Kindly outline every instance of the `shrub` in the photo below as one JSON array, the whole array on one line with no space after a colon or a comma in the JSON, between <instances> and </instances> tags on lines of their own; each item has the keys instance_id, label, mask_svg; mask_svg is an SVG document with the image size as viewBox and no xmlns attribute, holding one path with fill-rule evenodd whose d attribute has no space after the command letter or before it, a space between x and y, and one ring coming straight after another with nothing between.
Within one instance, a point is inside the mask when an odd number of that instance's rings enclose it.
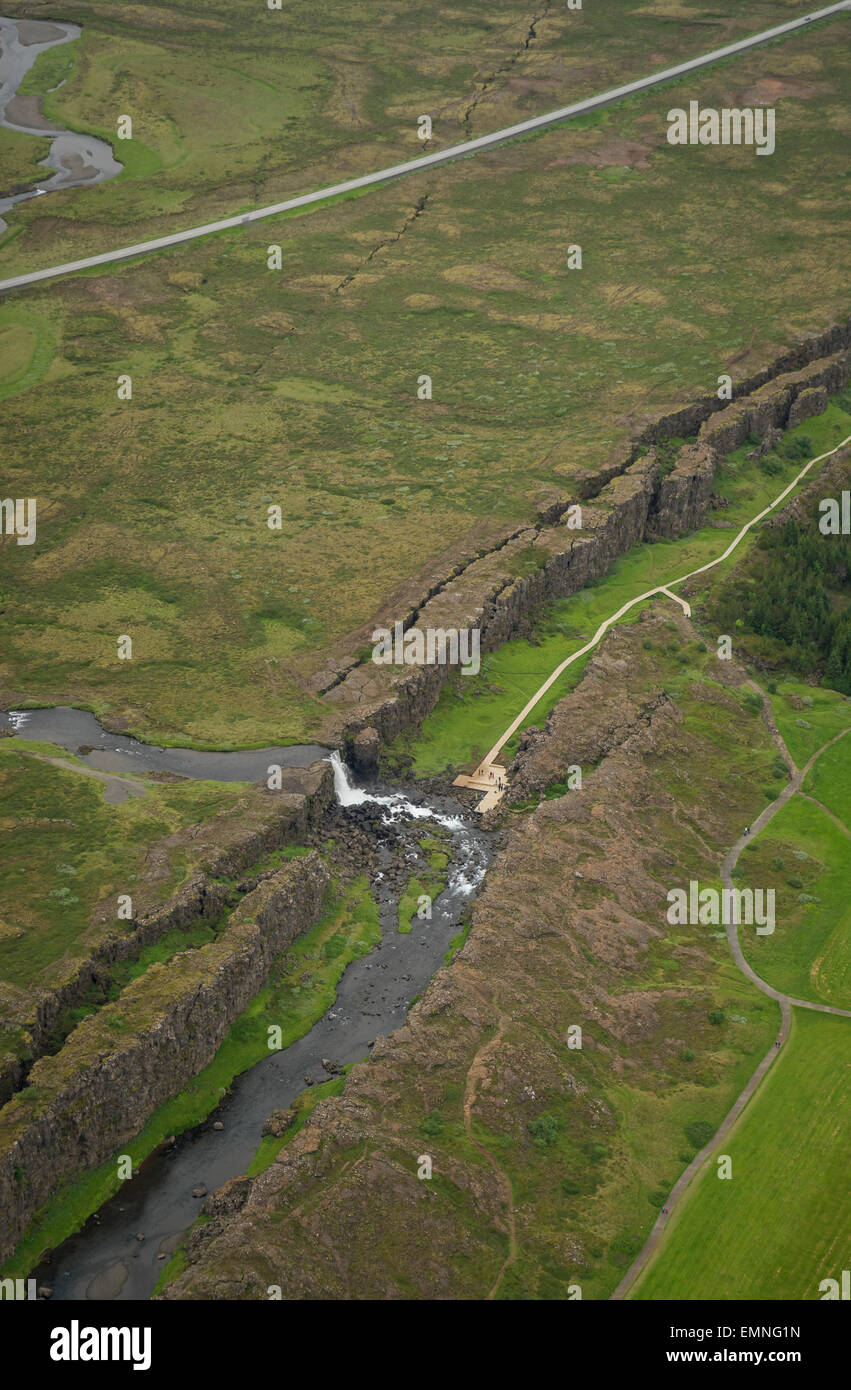
<instances>
[{"instance_id":1,"label":"shrub","mask_svg":"<svg viewBox=\"0 0 851 1390\"><path fill-rule=\"evenodd\" d=\"M640 1250L642 1243L641 1238L632 1233L623 1233L612 1240L609 1247L609 1259L615 1266L626 1267Z\"/></svg>"},{"instance_id":2,"label":"shrub","mask_svg":"<svg viewBox=\"0 0 851 1390\"><path fill-rule=\"evenodd\" d=\"M421 1133L426 1137L430 1138L437 1137L442 1131L444 1127L444 1122L442 1116L438 1110L433 1110L421 1121L420 1128Z\"/></svg>"},{"instance_id":3,"label":"shrub","mask_svg":"<svg viewBox=\"0 0 851 1390\"><path fill-rule=\"evenodd\" d=\"M566 1195L577 1195L581 1190L580 1184L574 1179L568 1177L561 1180L561 1191Z\"/></svg>"},{"instance_id":4,"label":"shrub","mask_svg":"<svg viewBox=\"0 0 851 1390\"><path fill-rule=\"evenodd\" d=\"M808 435L800 435L794 438L786 437L777 444L776 450L782 457L792 461L804 460L812 456L813 450L813 441Z\"/></svg>"},{"instance_id":5,"label":"shrub","mask_svg":"<svg viewBox=\"0 0 851 1390\"><path fill-rule=\"evenodd\" d=\"M713 1137L716 1131L714 1125L704 1119L691 1122L684 1126L684 1132L687 1138L696 1150L702 1149Z\"/></svg>"},{"instance_id":6,"label":"shrub","mask_svg":"<svg viewBox=\"0 0 851 1390\"><path fill-rule=\"evenodd\" d=\"M595 1163L600 1162L609 1156L609 1149L605 1144L598 1142L589 1142L583 1146L585 1152L591 1162Z\"/></svg>"},{"instance_id":7,"label":"shrub","mask_svg":"<svg viewBox=\"0 0 851 1390\"><path fill-rule=\"evenodd\" d=\"M527 1124L527 1128L536 1146L540 1148L546 1148L551 1146L556 1142L561 1128L559 1120L554 1115L546 1114L532 1120Z\"/></svg>"},{"instance_id":8,"label":"shrub","mask_svg":"<svg viewBox=\"0 0 851 1390\"><path fill-rule=\"evenodd\" d=\"M721 1010L711 1010L708 1014L709 1021L714 1025L718 1026L724 1023L725 1019L725 1013Z\"/></svg>"}]
</instances>

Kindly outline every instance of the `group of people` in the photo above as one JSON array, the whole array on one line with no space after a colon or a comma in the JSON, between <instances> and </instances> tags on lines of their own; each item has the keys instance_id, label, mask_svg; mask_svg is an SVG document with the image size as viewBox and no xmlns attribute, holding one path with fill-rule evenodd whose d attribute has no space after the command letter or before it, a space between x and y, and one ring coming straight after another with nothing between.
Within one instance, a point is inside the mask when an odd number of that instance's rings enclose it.
<instances>
[{"instance_id":1,"label":"group of people","mask_svg":"<svg viewBox=\"0 0 851 1390\"><path fill-rule=\"evenodd\" d=\"M503 791L505 788L505 781L498 775L495 780L495 774L493 769L488 769L488 777L490 781L496 780L498 789ZM482 769L479 770L479 775L482 775Z\"/></svg>"}]
</instances>

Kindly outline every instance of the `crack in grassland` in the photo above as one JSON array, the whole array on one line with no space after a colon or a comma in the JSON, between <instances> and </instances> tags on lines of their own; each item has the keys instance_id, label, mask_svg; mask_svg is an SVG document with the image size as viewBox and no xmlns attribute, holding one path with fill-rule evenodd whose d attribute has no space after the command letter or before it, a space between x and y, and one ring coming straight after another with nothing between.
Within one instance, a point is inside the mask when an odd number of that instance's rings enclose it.
<instances>
[{"instance_id":1,"label":"crack in grassland","mask_svg":"<svg viewBox=\"0 0 851 1390\"><path fill-rule=\"evenodd\" d=\"M470 103L465 109L461 122L466 138L472 135L472 117L478 105L488 95L495 84L510 71L530 48L531 44L538 38L536 27L549 11L550 6L547 2L543 11L532 18L522 44L503 64L477 85L477 89Z\"/></svg>"},{"instance_id":2,"label":"crack in grassland","mask_svg":"<svg viewBox=\"0 0 851 1390\"><path fill-rule=\"evenodd\" d=\"M349 274L338 283L332 292L335 296L341 294L373 260L380 252L388 246L396 244L425 211L431 195L426 193L418 199L412 211L407 217L398 231L382 239L362 262Z\"/></svg>"},{"instance_id":3,"label":"crack in grassland","mask_svg":"<svg viewBox=\"0 0 851 1390\"><path fill-rule=\"evenodd\" d=\"M331 292L332 296L339 296L385 247L397 243L425 210L432 195L426 194L418 199L412 211L405 219L400 229L379 241L366 258L349 274L342 279ZM252 379L257 377L266 367L285 341L297 335L297 329L295 323L282 334L249 375ZM315 315L318 310L309 311Z\"/></svg>"}]
</instances>

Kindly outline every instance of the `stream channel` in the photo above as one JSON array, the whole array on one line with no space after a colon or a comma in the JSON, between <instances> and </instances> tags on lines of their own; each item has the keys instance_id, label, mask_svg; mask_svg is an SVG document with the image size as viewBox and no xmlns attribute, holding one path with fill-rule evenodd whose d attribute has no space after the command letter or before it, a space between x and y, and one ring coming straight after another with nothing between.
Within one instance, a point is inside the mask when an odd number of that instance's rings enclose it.
<instances>
[{"instance_id":1,"label":"stream channel","mask_svg":"<svg viewBox=\"0 0 851 1390\"><path fill-rule=\"evenodd\" d=\"M16 204L55 190L100 182L117 176L124 166L115 159L111 145L91 135L72 132L58 128L41 114L39 96L20 96L17 90L41 53L55 46L69 43L80 37L81 30L78 25L52 20L48 22L0 17L0 125L10 130L51 139L50 150L42 164L55 172L50 177L46 176L36 187L17 194L7 194L0 183L0 234L8 227L2 215Z\"/></svg>"}]
</instances>

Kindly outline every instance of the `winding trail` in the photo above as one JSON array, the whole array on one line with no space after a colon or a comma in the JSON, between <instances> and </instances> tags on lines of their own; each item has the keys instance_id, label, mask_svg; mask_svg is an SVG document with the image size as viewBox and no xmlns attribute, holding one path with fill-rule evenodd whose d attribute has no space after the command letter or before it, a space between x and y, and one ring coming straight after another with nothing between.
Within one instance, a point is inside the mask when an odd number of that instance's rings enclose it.
<instances>
[{"instance_id":1,"label":"winding trail","mask_svg":"<svg viewBox=\"0 0 851 1390\"><path fill-rule=\"evenodd\" d=\"M445 149L246 213L225 218L186 230L96 255L22 274L0 281L0 293L79 271L144 255L307 206L327 202L334 198L454 160L617 102L738 54L783 38L820 20L851 10L851 0L841 0L811 13L590 98Z\"/></svg>"},{"instance_id":2,"label":"winding trail","mask_svg":"<svg viewBox=\"0 0 851 1390\"><path fill-rule=\"evenodd\" d=\"M28 755L58 768L91 777L105 784L105 802L110 805L119 805L128 799L147 795L150 789L142 782L135 778L119 776L64 759L37 753L29 753Z\"/></svg>"},{"instance_id":3,"label":"winding trail","mask_svg":"<svg viewBox=\"0 0 851 1390\"><path fill-rule=\"evenodd\" d=\"M710 570L724 562L736 549L749 531L785 500L814 466L835 454L851 442L851 434L830 450L810 460L774 501L744 525L722 554L715 559L681 576L658 585L631 599L601 624L590 641L559 664L533 695L479 765L479 771L484 777L495 763L504 745L530 715L541 699L565 670L595 648L607 631L635 606L659 594L666 595L681 605L690 617L690 609L685 600L670 592L671 588Z\"/></svg>"},{"instance_id":4,"label":"winding trail","mask_svg":"<svg viewBox=\"0 0 851 1390\"><path fill-rule=\"evenodd\" d=\"M781 1026L778 1034L714 1135L689 1164L671 1190L665 1210L659 1214L643 1247L612 1294L611 1302L624 1299L654 1254L669 1223L669 1218L692 1181L704 1167L733 1128L788 1038L793 1006L844 1017L851 1019L851 1010L798 999L775 989L759 976L746 960L742 951L735 922L726 923L727 940L737 967L760 991L780 1004ZM812 766L822 754L850 732L851 726L837 734L816 751L802 768L797 768L774 721L768 698L752 680L749 685L762 695L764 717L775 741L792 773L791 779L781 793L737 840L723 861L721 874L725 890L733 889L732 874L742 851L792 797L799 792Z\"/></svg>"}]
</instances>

